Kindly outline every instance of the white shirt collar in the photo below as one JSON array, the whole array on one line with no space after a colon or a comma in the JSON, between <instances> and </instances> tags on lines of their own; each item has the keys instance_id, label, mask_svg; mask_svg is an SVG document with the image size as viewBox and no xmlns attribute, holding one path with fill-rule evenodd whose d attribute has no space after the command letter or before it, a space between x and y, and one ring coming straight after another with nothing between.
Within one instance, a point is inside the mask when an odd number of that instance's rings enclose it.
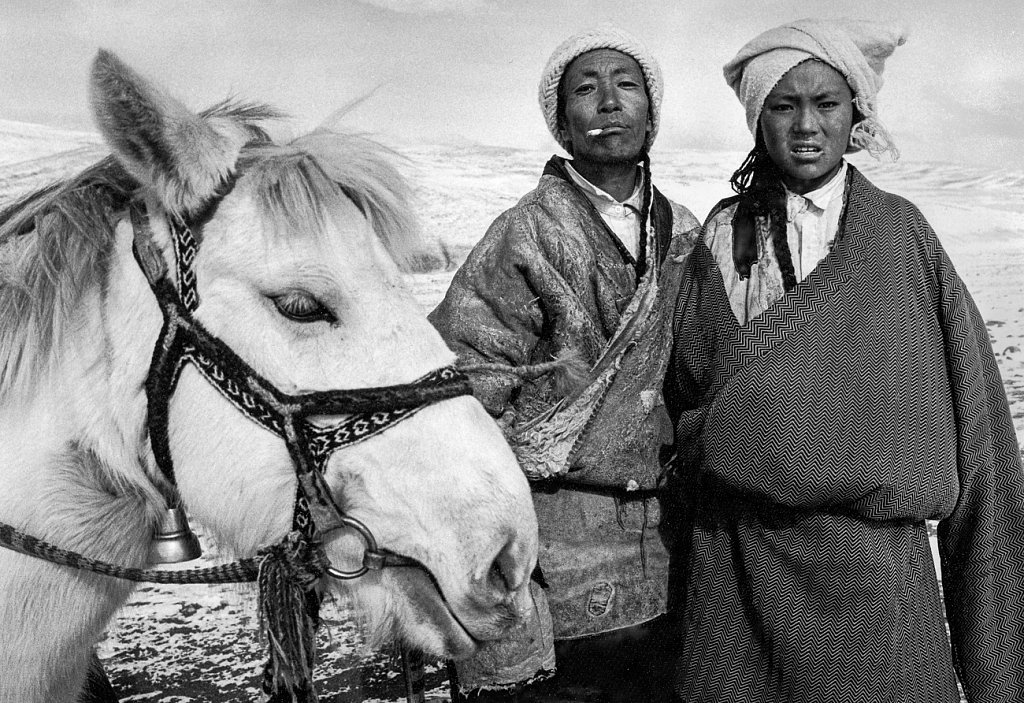
<instances>
[{"instance_id":1,"label":"white shirt collar","mask_svg":"<svg viewBox=\"0 0 1024 703\"><path fill-rule=\"evenodd\" d=\"M611 205L625 205L631 207L639 213L642 207L643 191L643 171L639 169L634 189L631 195L625 200L620 202L605 191L590 182L573 168L570 162L566 160L565 164L567 172L572 179L584 192L600 211L603 211L602 204Z\"/></svg>"}]
</instances>

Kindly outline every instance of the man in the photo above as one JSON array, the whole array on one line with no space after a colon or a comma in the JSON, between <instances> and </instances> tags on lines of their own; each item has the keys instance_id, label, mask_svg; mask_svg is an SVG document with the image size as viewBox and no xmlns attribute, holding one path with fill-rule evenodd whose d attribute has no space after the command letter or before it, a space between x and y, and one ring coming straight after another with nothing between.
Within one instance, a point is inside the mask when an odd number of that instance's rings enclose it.
<instances>
[{"instance_id":1,"label":"man","mask_svg":"<svg viewBox=\"0 0 1024 703\"><path fill-rule=\"evenodd\" d=\"M458 664L454 693L472 700L669 700L674 625L666 613L668 556L658 534L661 445L672 442L660 389L671 340L669 314L678 286L678 263L690 249L699 224L687 209L668 201L651 183L648 151L657 134L663 87L659 65L641 43L618 29L606 27L572 36L555 50L542 75L539 101L550 131L573 159L551 158L536 188L495 220L454 278L445 298L429 317L464 364L488 370L473 374L474 392L501 423L527 475L536 480L534 496L540 525L541 549L534 587L537 610L515 637L487 647L478 657ZM549 375L520 384L514 374L492 371L576 358L590 371L582 387L570 388Z\"/></svg>"}]
</instances>

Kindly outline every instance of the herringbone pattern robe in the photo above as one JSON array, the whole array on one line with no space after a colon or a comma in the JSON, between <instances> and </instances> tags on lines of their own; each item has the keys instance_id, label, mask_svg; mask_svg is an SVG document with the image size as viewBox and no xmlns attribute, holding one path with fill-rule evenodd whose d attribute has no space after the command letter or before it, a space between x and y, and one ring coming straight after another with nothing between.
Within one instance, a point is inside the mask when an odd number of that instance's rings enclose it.
<instances>
[{"instance_id":1,"label":"herringbone pattern robe","mask_svg":"<svg viewBox=\"0 0 1024 703\"><path fill-rule=\"evenodd\" d=\"M676 688L684 702L949 703L959 701L955 670L971 703L1024 701L1024 473L1005 394L981 316L929 225L912 203L879 190L851 167L844 223L834 248L809 277L742 328L731 311L718 265L701 242L687 263L675 319L675 346L666 385L680 459L672 490L687 517L674 527L675 597L685 616L685 639ZM938 519L949 639L924 520ZM727 202L710 216L720 224L730 222L735 205Z\"/></svg>"}]
</instances>

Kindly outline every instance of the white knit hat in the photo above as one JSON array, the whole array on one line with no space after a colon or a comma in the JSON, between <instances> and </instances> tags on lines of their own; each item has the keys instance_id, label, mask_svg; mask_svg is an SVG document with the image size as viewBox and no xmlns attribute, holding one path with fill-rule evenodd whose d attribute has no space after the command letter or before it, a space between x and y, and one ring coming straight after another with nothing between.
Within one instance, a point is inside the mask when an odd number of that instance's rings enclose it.
<instances>
[{"instance_id":1,"label":"white knit hat","mask_svg":"<svg viewBox=\"0 0 1024 703\"><path fill-rule=\"evenodd\" d=\"M871 21L844 19L830 20L807 18L782 25L764 32L746 44L733 59L724 66L725 79L745 107L748 127L755 136L764 102L774 87L790 69L811 58L821 60L839 71L846 79L854 96L854 103L863 119L852 127L848 152L863 149L876 156L885 151L898 155L891 137L877 117L877 94L883 83L882 76L885 60L906 40L907 32L903 27Z\"/></svg>"},{"instance_id":2,"label":"white knit hat","mask_svg":"<svg viewBox=\"0 0 1024 703\"><path fill-rule=\"evenodd\" d=\"M550 132L562 147L568 150L570 145L561 138L558 127L558 90L563 73L572 61L584 53L599 49L612 49L632 57L639 65L644 77L652 127L647 136L645 146L650 149L658 130L663 92L663 81L660 66L648 50L634 37L611 25L604 25L569 37L557 47L549 59L543 72L539 87L539 103Z\"/></svg>"}]
</instances>

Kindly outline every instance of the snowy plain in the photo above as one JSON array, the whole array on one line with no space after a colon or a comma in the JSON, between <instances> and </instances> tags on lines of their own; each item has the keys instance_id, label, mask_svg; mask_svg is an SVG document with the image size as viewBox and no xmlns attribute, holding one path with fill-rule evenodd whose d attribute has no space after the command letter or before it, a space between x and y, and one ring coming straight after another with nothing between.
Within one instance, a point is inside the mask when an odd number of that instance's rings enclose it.
<instances>
[{"instance_id":1,"label":"snowy plain","mask_svg":"<svg viewBox=\"0 0 1024 703\"><path fill-rule=\"evenodd\" d=\"M258 675L264 652L256 630L254 591L246 587L182 586L141 586L122 609L100 644L100 652L122 701L233 703L258 699ZM881 163L856 155L852 160L876 185L909 198L924 212L969 287L985 320L1011 405L1019 441L1024 439L1024 171L989 171L980 167L943 163ZM413 182L424 234L452 263L442 269L410 276L409 284L425 315L440 299L456 268L493 219L534 186L549 153L484 146L419 146L401 149L397 165ZM363 646L354 617L344 603L328 604L317 672L322 700L378 703L405 700L394 652L370 653ZM91 164L107 153L97 135L0 120L0 206L15 196ZM668 197L689 207L701 220L719 198L730 195L726 180L745 155L733 152L667 151L653 154L654 181ZM446 700L443 667L430 665L427 681L429 699ZM217 560L216 545L207 543L206 561Z\"/></svg>"}]
</instances>

